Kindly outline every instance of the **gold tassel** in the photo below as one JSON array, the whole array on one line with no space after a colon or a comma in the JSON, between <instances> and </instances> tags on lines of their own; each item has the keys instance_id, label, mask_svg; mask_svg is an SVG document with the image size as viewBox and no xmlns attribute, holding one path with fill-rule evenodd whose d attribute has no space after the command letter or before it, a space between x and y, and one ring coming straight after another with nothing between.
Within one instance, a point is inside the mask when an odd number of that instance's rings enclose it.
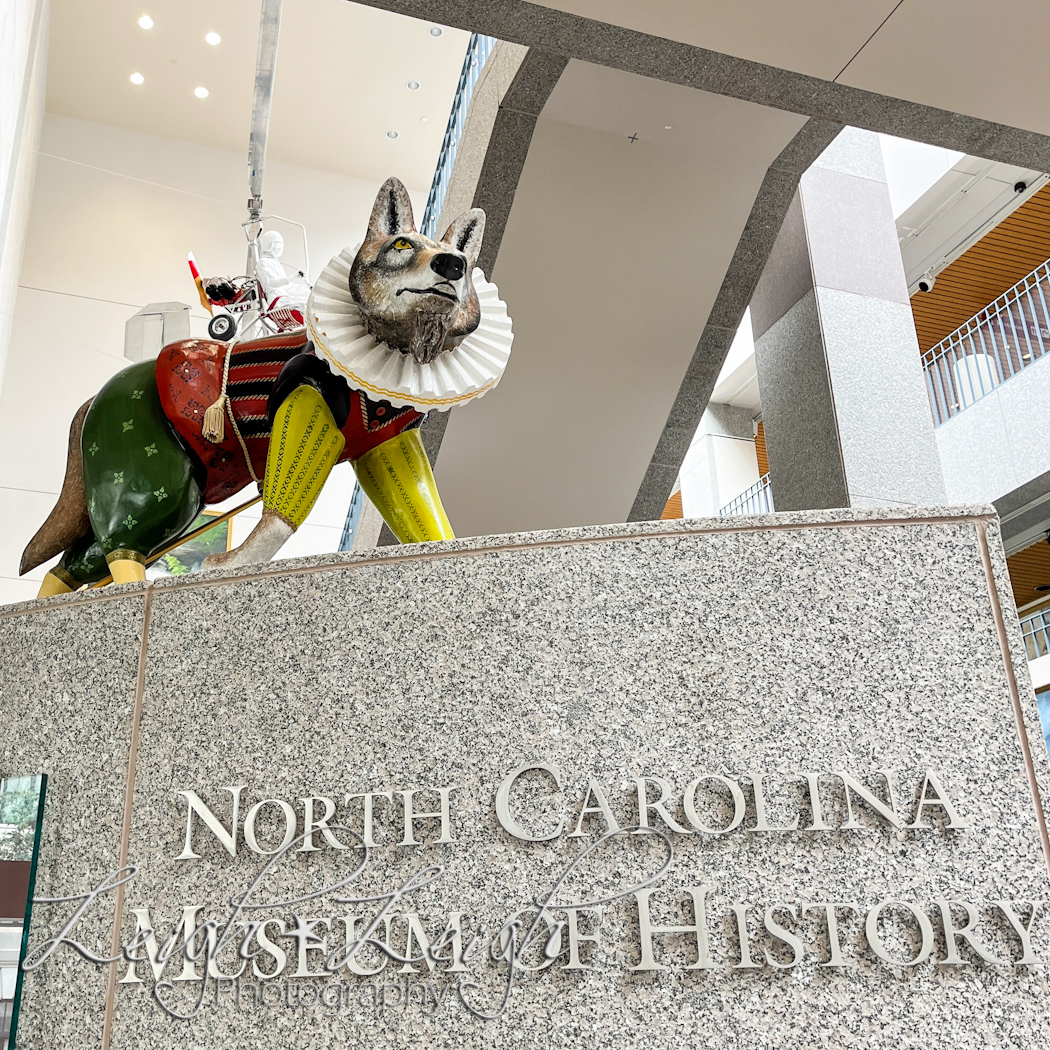
<instances>
[{"instance_id":1,"label":"gold tassel","mask_svg":"<svg viewBox=\"0 0 1050 1050\"><path fill-rule=\"evenodd\" d=\"M216 401L206 409L203 420L202 429L202 436L211 443L218 444L224 440L225 434L225 413L227 397L223 392Z\"/></svg>"},{"instance_id":2,"label":"gold tassel","mask_svg":"<svg viewBox=\"0 0 1050 1050\"><path fill-rule=\"evenodd\" d=\"M225 417L228 404L228 398L226 392L229 379L229 372L232 356L232 351L238 340L234 338L226 348L220 394L214 403L206 409L202 423L202 437L211 443L218 444L224 440L225 432ZM247 452L240 437L239 431L234 422L234 427L242 444L247 460ZM254 473L249 462L249 468L254 479Z\"/></svg>"}]
</instances>

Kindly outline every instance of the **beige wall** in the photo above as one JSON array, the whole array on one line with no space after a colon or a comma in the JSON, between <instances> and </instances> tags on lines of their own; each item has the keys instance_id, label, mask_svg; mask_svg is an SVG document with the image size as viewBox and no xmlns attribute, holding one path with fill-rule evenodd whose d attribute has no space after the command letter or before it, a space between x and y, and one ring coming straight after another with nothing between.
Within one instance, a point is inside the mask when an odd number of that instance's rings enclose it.
<instances>
[{"instance_id":1,"label":"beige wall","mask_svg":"<svg viewBox=\"0 0 1050 1050\"><path fill-rule=\"evenodd\" d=\"M467 536L626 521L768 167L799 128L802 119L750 104L579 62L569 63L537 122L493 273L514 323L515 343L505 376L492 394L452 412L435 473L456 533Z\"/></svg>"},{"instance_id":2,"label":"beige wall","mask_svg":"<svg viewBox=\"0 0 1050 1050\"><path fill-rule=\"evenodd\" d=\"M44 115L49 9L48 0L5 0L0 6L0 382L2 386L18 284L18 277L30 207L36 151Z\"/></svg>"},{"instance_id":3,"label":"beige wall","mask_svg":"<svg viewBox=\"0 0 1050 1050\"><path fill-rule=\"evenodd\" d=\"M46 115L11 336L7 373L0 395L0 514L0 603L34 597L43 568L19 581L16 568L23 548L55 502L64 469L68 423L76 408L123 365L123 332L126 319L147 302L178 300L193 304L193 334L204 334L206 319L189 276L185 254L192 249L205 273L241 273L246 245L240 227L247 195L245 155L54 115ZM308 226L312 277L340 248L360 241L378 186L372 182L272 161L267 168L266 208ZM338 467L310 518L282 553L287 556L329 551L337 548L353 482L349 466ZM286 230L286 260L297 261L295 238ZM411 195L420 216L425 202L425 190ZM233 532L237 541L252 524L238 521Z\"/></svg>"}]
</instances>

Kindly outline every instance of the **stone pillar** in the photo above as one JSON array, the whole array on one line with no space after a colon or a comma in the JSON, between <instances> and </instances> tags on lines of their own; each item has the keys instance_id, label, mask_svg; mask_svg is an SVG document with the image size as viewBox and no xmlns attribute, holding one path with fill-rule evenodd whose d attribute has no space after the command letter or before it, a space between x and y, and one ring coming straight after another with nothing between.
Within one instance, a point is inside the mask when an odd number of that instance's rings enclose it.
<instances>
[{"instance_id":1,"label":"stone pillar","mask_svg":"<svg viewBox=\"0 0 1050 1050\"><path fill-rule=\"evenodd\" d=\"M752 300L751 314L773 497L777 511L832 508L935 504L945 501L945 489L878 139L878 135L847 127L804 174Z\"/></svg>"}]
</instances>

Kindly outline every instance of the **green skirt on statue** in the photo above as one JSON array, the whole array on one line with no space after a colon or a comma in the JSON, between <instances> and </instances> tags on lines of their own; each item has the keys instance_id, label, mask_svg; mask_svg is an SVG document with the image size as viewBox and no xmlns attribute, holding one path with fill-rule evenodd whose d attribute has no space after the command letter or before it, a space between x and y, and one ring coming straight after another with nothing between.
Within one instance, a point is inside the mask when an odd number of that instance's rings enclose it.
<instances>
[{"instance_id":1,"label":"green skirt on statue","mask_svg":"<svg viewBox=\"0 0 1050 1050\"><path fill-rule=\"evenodd\" d=\"M154 361L150 360L129 366L110 379L95 397L85 419L82 441L85 486L88 496L88 512L94 534L73 545L63 559L63 568L81 582L95 582L107 575L105 557L116 552L142 560L190 526L204 506L205 470L197 457L185 446L163 411L157 392Z\"/></svg>"}]
</instances>

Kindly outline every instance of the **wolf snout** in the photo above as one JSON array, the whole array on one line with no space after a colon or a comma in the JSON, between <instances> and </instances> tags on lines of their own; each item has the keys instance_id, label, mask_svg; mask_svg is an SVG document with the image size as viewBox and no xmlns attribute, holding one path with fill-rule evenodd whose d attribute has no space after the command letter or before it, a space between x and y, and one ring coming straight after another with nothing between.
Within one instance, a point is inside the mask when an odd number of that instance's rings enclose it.
<instances>
[{"instance_id":1,"label":"wolf snout","mask_svg":"<svg viewBox=\"0 0 1050 1050\"><path fill-rule=\"evenodd\" d=\"M461 257L448 253L439 253L430 262L431 269L444 278L450 281L456 281L462 278L465 272L465 262Z\"/></svg>"}]
</instances>

